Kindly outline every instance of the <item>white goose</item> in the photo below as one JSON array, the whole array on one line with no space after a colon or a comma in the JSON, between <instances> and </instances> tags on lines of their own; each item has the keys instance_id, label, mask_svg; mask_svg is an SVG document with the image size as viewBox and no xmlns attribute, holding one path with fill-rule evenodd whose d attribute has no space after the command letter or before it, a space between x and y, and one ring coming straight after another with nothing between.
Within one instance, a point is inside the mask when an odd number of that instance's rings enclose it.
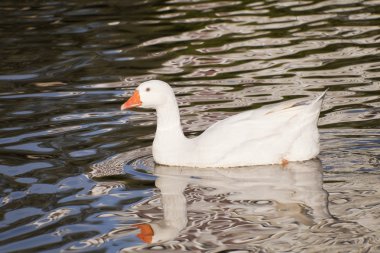
<instances>
[{"instance_id":1,"label":"white goose","mask_svg":"<svg viewBox=\"0 0 380 253\"><path fill-rule=\"evenodd\" d=\"M261 107L261 108L240 113L213 124L198 137L190 139L184 136L181 126L178 105L173 90L167 83L157 80L150 80L139 85L130 99L121 106L121 110L135 107L150 108L157 110L157 127L153 145L153 157L156 163L171 166L208 167L229 167L270 164L286 164L290 161L300 161L312 159L319 154L319 135L317 125L322 102L325 92L312 102L298 99Z\"/></svg>"}]
</instances>

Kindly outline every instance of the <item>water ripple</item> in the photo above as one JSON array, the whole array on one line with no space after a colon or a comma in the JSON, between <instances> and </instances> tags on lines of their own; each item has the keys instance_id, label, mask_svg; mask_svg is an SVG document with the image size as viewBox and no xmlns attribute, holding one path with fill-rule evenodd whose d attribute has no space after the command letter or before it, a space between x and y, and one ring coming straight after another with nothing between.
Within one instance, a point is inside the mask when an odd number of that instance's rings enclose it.
<instances>
[{"instance_id":1,"label":"water ripple","mask_svg":"<svg viewBox=\"0 0 380 253\"><path fill-rule=\"evenodd\" d=\"M18 2L3 0L0 4L0 45L2 49L0 99L1 124L0 129L0 207L0 252L54 252L61 251L92 252L174 252L183 251L206 252L298 252L317 251L336 252L379 251L379 193L378 180L380 159L379 138L380 99L379 0L233 1L188 0L146 1L48 1ZM177 94L186 136L196 136L213 123L241 111L300 97L315 97L329 87L320 116L322 168L313 170L276 170L272 176L255 175L261 170L228 172L215 170L197 171L165 168L158 174L150 149L155 130L155 114L149 110L119 111L120 105L140 82L159 78L170 83ZM149 229L148 224L157 232L154 236L144 235L140 228Z\"/></svg>"}]
</instances>

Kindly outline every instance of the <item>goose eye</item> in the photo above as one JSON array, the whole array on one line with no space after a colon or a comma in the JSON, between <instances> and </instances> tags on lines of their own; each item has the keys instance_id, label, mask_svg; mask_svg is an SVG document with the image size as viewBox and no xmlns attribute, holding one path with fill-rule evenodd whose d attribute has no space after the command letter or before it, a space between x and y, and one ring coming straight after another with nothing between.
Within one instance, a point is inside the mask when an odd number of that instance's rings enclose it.
<instances>
[{"instance_id":1,"label":"goose eye","mask_svg":"<svg viewBox=\"0 0 380 253\"><path fill-rule=\"evenodd\" d=\"M147 89L146 87L146 91L149 92L150 90L149 86Z\"/></svg>"}]
</instances>

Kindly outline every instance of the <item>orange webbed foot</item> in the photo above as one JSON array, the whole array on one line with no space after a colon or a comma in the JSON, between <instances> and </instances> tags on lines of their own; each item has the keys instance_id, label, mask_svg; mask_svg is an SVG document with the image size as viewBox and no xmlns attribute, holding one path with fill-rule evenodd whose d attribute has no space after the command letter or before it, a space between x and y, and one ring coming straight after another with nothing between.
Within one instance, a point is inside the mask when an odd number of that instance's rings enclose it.
<instances>
[{"instance_id":1,"label":"orange webbed foot","mask_svg":"<svg viewBox=\"0 0 380 253\"><path fill-rule=\"evenodd\" d=\"M281 162L281 166L283 169L286 168L286 167L289 163L289 161L285 159L282 159Z\"/></svg>"}]
</instances>

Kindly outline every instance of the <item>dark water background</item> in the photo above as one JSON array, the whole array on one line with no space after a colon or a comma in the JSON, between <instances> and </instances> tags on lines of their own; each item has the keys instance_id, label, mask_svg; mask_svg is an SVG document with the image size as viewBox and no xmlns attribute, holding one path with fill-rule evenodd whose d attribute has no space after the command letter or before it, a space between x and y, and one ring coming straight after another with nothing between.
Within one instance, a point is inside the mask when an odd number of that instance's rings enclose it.
<instances>
[{"instance_id":1,"label":"dark water background","mask_svg":"<svg viewBox=\"0 0 380 253\"><path fill-rule=\"evenodd\" d=\"M0 252L133 252L138 251L189 252L380 252L380 108L380 0L282 1L203 1L199 0L91 1L21 1L1 0L0 5L0 197ZM151 79L165 80L173 86L178 97L184 129L188 136L197 135L213 122L238 112L297 97L313 97L329 87L320 120L321 148L320 161L290 166L286 171L279 168L248 168L234 171L165 169L154 166L149 148L155 132L155 114L151 111L120 112L119 106L139 83ZM153 244L147 244L139 238L137 224L155 224Z\"/></svg>"}]
</instances>

